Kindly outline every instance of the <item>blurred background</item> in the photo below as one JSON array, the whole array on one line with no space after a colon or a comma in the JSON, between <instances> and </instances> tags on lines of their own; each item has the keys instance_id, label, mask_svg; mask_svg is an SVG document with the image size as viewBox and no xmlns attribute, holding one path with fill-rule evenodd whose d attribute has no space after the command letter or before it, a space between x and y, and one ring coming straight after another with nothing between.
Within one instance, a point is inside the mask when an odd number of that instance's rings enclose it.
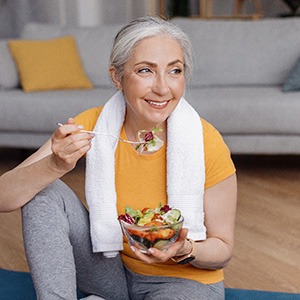
<instances>
[{"instance_id":1,"label":"blurred background","mask_svg":"<svg viewBox=\"0 0 300 300\"><path fill-rule=\"evenodd\" d=\"M18 37L25 23L33 21L65 25L94 26L101 24L124 23L139 16L159 13L159 8L161 4L159 0L65 0L0 0L0 38L11 38ZM170 17L178 15L187 16L195 16L199 14L199 0L164 0L163 3L165 7L164 14ZM298 1L286 0L260 0L265 18L281 17L283 15L292 13L292 8ZM234 0L213 0L213 10L215 15L227 15L231 14ZM245 13L253 11L253 1L245 0L244 9Z\"/></svg>"}]
</instances>

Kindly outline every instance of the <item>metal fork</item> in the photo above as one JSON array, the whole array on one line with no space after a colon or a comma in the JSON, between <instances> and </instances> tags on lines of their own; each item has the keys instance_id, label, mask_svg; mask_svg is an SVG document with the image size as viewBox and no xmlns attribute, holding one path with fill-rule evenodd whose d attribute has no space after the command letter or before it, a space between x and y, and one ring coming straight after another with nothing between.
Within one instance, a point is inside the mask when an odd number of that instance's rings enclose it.
<instances>
[{"instance_id":1,"label":"metal fork","mask_svg":"<svg viewBox=\"0 0 300 300\"><path fill-rule=\"evenodd\" d=\"M145 143L145 141L141 141L137 142L138 141L132 141L126 140L114 135L106 133L99 132L95 131L81 130L80 131L80 132L85 133L89 133L97 135L103 135L111 137L119 140L123 142L133 144L137 144L135 145ZM57 123L57 125L61 127L62 126L64 125L60 123Z\"/></svg>"}]
</instances>

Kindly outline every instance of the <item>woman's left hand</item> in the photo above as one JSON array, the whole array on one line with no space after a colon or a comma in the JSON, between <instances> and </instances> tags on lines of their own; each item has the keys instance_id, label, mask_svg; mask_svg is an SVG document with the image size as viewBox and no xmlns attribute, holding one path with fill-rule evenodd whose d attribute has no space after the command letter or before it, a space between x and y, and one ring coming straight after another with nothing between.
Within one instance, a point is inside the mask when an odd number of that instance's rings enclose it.
<instances>
[{"instance_id":1,"label":"woman's left hand","mask_svg":"<svg viewBox=\"0 0 300 300\"><path fill-rule=\"evenodd\" d=\"M151 264L164 263L172 258L172 257L186 254L190 252L190 245L189 241L187 244L186 240L188 229L184 228L181 231L177 241L170 246L167 251L162 251L155 248L151 248L149 249L147 254L144 254L139 251L136 247L132 246L131 247L132 250L138 258L146 263Z\"/></svg>"}]
</instances>

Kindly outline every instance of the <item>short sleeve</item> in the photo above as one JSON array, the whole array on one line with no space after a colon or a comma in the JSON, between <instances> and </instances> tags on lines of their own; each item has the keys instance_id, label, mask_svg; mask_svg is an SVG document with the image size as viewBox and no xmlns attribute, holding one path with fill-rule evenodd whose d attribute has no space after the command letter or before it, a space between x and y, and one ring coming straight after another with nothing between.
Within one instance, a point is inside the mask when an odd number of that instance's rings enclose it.
<instances>
[{"instance_id":1,"label":"short sleeve","mask_svg":"<svg viewBox=\"0 0 300 300\"><path fill-rule=\"evenodd\" d=\"M236 170L233 161L232 162L230 151L217 129L215 128L209 123L203 119L202 120L204 140L205 165L206 169L206 174L205 189L209 188L225 179L235 173Z\"/></svg>"}]
</instances>

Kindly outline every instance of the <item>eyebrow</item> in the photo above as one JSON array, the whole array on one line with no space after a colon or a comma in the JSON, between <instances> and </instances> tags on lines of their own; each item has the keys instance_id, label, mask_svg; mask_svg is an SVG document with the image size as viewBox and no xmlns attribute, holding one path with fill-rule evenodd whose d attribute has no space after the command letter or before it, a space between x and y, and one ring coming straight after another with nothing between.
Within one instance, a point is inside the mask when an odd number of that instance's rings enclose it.
<instances>
[{"instance_id":1,"label":"eyebrow","mask_svg":"<svg viewBox=\"0 0 300 300\"><path fill-rule=\"evenodd\" d=\"M137 63L133 66L136 66L142 64L146 64L152 66L157 66L157 64L149 61L142 61ZM171 61L172 62L168 63L168 66L175 65L173 64L180 63L184 65L184 63L179 59L175 59L177 60Z\"/></svg>"}]
</instances>

